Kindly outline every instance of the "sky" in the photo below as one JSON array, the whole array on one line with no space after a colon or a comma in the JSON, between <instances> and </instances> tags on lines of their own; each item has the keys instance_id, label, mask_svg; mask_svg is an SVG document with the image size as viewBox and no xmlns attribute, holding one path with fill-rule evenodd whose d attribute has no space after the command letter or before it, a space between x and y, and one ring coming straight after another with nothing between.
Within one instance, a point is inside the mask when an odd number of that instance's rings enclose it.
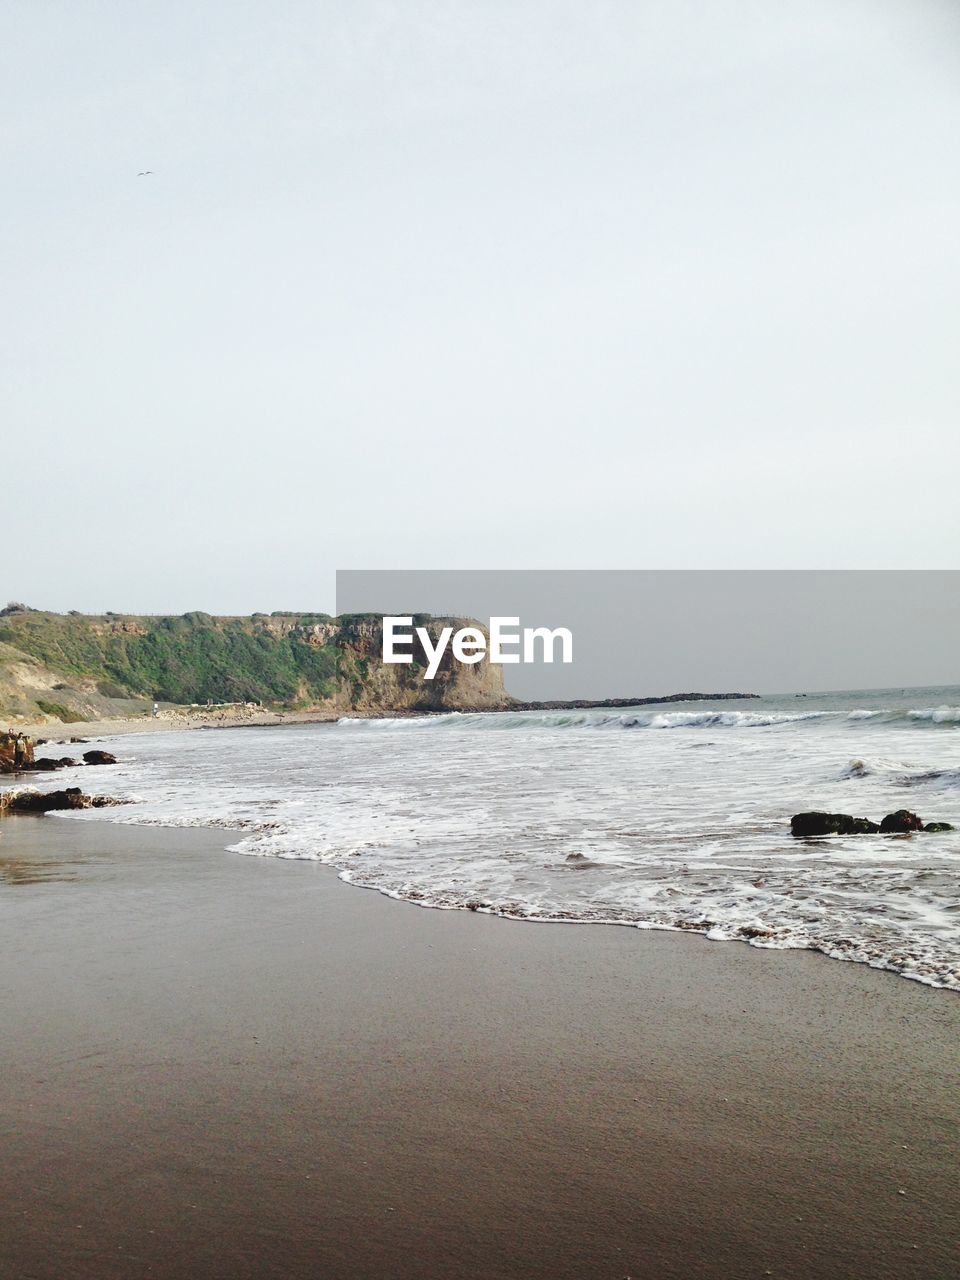
<instances>
[{"instance_id":1,"label":"sky","mask_svg":"<svg viewBox=\"0 0 960 1280\"><path fill-rule=\"evenodd\" d=\"M109 3L2 0L0 268L0 424L7 521L17 520L0 594L44 608L152 612L333 609L335 569L955 568L960 540L957 499L960 320L960 7L946 0L592 0L407 0Z\"/></svg>"}]
</instances>

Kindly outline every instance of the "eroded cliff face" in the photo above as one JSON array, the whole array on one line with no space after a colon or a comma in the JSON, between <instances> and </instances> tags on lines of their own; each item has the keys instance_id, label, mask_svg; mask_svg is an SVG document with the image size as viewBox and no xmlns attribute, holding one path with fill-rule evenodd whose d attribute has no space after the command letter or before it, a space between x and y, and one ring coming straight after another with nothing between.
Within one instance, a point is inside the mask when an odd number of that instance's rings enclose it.
<instances>
[{"instance_id":1,"label":"eroded cliff face","mask_svg":"<svg viewBox=\"0 0 960 1280\"><path fill-rule=\"evenodd\" d=\"M424 679L428 658L418 638L412 645L413 664L384 664L382 660L382 621L378 618L343 619L334 641L340 651L341 705L344 709L366 714L382 714L394 712L461 711L508 708L513 701L504 689L502 666L490 664L486 656L473 666L457 662L447 647L433 680ZM486 636L486 629L473 620L461 618L419 618L414 619L416 625L425 627L434 643L443 627L450 626L455 631L466 626L478 627Z\"/></svg>"}]
</instances>

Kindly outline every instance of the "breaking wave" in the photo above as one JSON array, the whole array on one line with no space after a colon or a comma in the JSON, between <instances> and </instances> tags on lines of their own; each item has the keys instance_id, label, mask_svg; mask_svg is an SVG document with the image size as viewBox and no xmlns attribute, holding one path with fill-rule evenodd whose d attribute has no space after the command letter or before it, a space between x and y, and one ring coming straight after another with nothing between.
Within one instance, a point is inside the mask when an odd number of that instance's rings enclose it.
<instances>
[{"instance_id":1,"label":"breaking wave","mask_svg":"<svg viewBox=\"0 0 960 1280\"><path fill-rule=\"evenodd\" d=\"M752 712L714 708L692 711L670 711L641 708L613 712L602 709L579 710L428 713L378 717L344 716L338 722L338 726L393 731L453 728L491 730L530 729L630 729L719 728L748 729L800 724L812 721L847 722L852 725L865 723L905 726L960 726L960 707L944 706L913 709L855 709L850 711L816 710L799 713L775 712Z\"/></svg>"},{"instance_id":2,"label":"breaking wave","mask_svg":"<svg viewBox=\"0 0 960 1280\"><path fill-rule=\"evenodd\" d=\"M943 788L960 787L960 767L934 768L915 768L906 763L879 759L875 760L853 759L839 773L840 778L880 778L895 786L908 788L912 787L933 786Z\"/></svg>"}]
</instances>

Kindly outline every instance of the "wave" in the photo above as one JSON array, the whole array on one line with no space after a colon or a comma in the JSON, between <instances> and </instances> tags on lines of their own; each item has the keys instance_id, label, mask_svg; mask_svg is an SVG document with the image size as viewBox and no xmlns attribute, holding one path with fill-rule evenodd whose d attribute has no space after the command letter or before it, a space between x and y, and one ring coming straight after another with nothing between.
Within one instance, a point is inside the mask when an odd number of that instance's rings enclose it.
<instances>
[{"instance_id":1,"label":"wave","mask_svg":"<svg viewBox=\"0 0 960 1280\"><path fill-rule=\"evenodd\" d=\"M881 777L893 785L907 788L928 785L944 788L956 787L960 786L960 767L916 769L905 763L883 760L873 760L853 759L840 771L839 778L850 779L873 777Z\"/></svg>"},{"instance_id":2,"label":"wave","mask_svg":"<svg viewBox=\"0 0 960 1280\"><path fill-rule=\"evenodd\" d=\"M908 709L853 709L846 716L847 721L877 721L887 723L906 723L944 725L960 724L960 707L942 705L935 707Z\"/></svg>"},{"instance_id":3,"label":"wave","mask_svg":"<svg viewBox=\"0 0 960 1280\"><path fill-rule=\"evenodd\" d=\"M835 714L826 710L799 714L769 713L752 713L714 709L700 712L620 713L581 711L538 713L523 712L451 713L416 715L404 717L342 717L337 723L342 726L391 730L454 727L501 730L526 728L653 729L716 727L743 728L765 727L828 718Z\"/></svg>"},{"instance_id":4,"label":"wave","mask_svg":"<svg viewBox=\"0 0 960 1280\"><path fill-rule=\"evenodd\" d=\"M641 911L627 903L581 901L550 905L532 896L500 897L483 884L442 886L416 883L385 868L348 865L352 851L301 843L282 830L274 836L253 834L228 847L236 853L330 864L344 883L380 892L384 896L430 909L467 911L539 923L623 925L643 930L693 932L713 941L740 941L759 948L786 950L814 950L837 959L862 963L937 988L960 991L960 971L953 952L941 950L940 942L894 934L887 937L857 937L842 918L801 921L783 916L782 903L791 899L768 893L766 902L753 901L743 885L728 884L708 902L694 893L675 890L678 899L669 907L653 906ZM585 870L601 865L589 861ZM767 884L765 880L752 881L754 886Z\"/></svg>"},{"instance_id":5,"label":"wave","mask_svg":"<svg viewBox=\"0 0 960 1280\"><path fill-rule=\"evenodd\" d=\"M934 708L912 710L907 713L907 718L912 720L927 721L939 724L955 724L960 723L960 707L953 707L945 705Z\"/></svg>"},{"instance_id":6,"label":"wave","mask_svg":"<svg viewBox=\"0 0 960 1280\"><path fill-rule=\"evenodd\" d=\"M377 717L344 716L337 723L341 726L395 731L452 728L492 730L529 729L625 729L724 728L743 729L771 727L819 721L922 726L960 726L960 707L944 706L909 709L855 709L848 712L826 709L800 713L751 711L711 708L695 711L663 711L645 710L614 712L601 709L540 712L449 712Z\"/></svg>"},{"instance_id":7,"label":"wave","mask_svg":"<svg viewBox=\"0 0 960 1280\"><path fill-rule=\"evenodd\" d=\"M955 894L960 833L902 839L861 836L811 846L790 839L786 815L807 806L874 816L903 807L960 825L960 753L939 708L923 705L945 697L941 690L906 695L924 717L893 710L900 691L873 697L888 704L871 723L847 715L861 694L798 704L774 698L735 706L711 703L362 719L274 734L232 733L228 768L216 735L145 735L137 741L137 761L116 765L109 790L141 797L140 806L63 814L65 820L222 827L226 845L242 854L326 863L348 882L423 906L485 912L514 919L618 924L647 929L674 929L771 948L806 948L892 970L930 985L960 989L960 921ZM622 729L690 729L690 733L623 735ZM710 766L690 769L706 752Z\"/></svg>"}]
</instances>

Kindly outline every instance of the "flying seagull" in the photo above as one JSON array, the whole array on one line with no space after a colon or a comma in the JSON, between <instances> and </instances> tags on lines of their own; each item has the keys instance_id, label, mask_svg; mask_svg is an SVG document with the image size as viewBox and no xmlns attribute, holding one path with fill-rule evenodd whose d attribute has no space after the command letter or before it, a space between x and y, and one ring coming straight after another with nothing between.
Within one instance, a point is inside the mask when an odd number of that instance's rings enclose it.
<instances>
[{"instance_id":1,"label":"flying seagull","mask_svg":"<svg viewBox=\"0 0 960 1280\"><path fill-rule=\"evenodd\" d=\"M155 172L150 170L146 171L140 171L137 176L147 176L151 175Z\"/></svg>"}]
</instances>

